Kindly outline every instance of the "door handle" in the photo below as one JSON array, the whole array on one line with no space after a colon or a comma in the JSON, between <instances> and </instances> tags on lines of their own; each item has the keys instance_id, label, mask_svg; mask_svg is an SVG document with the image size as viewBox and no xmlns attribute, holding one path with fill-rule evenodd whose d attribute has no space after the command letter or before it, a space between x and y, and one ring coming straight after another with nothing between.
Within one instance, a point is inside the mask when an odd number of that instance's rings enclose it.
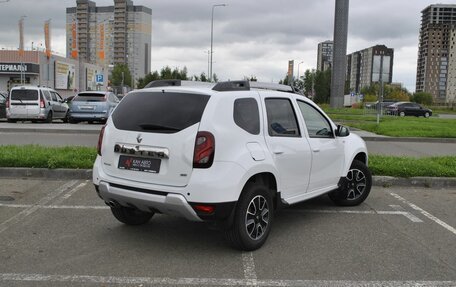
<instances>
[{"instance_id":1,"label":"door handle","mask_svg":"<svg viewBox=\"0 0 456 287\"><path fill-rule=\"evenodd\" d=\"M316 153L321 151L320 150L319 148L315 148L311 150L314 150L312 151Z\"/></svg>"},{"instance_id":2,"label":"door handle","mask_svg":"<svg viewBox=\"0 0 456 287\"><path fill-rule=\"evenodd\" d=\"M274 150L273 153L277 155L283 154L285 152L281 150Z\"/></svg>"}]
</instances>

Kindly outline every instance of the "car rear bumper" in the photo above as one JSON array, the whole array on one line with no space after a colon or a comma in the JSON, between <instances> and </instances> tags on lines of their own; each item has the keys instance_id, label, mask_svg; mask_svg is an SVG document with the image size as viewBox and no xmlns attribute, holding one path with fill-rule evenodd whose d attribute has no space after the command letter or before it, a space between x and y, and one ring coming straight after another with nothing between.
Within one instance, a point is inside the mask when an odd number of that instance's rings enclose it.
<instances>
[{"instance_id":1,"label":"car rear bumper","mask_svg":"<svg viewBox=\"0 0 456 287\"><path fill-rule=\"evenodd\" d=\"M134 207L140 210L148 212L156 212L157 211L161 213L183 217L191 221L203 221L196 213L183 195L170 193L166 194L160 193L155 194L151 193L147 193L143 190L136 190L126 189L125 187L113 185L112 184L101 181L98 187L98 194L104 201L110 205L119 205L129 207Z\"/></svg>"},{"instance_id":2,"label":"car rear bumper","mask_svg":"<svg viewBox=\"0 0 456 287\"><path fill-rule=\"evenodd\" d=\"M70 119L83 121L92 120L107 120L109 116L107 113L70 113L69 116Z\"/></svg>"}]
</instances>

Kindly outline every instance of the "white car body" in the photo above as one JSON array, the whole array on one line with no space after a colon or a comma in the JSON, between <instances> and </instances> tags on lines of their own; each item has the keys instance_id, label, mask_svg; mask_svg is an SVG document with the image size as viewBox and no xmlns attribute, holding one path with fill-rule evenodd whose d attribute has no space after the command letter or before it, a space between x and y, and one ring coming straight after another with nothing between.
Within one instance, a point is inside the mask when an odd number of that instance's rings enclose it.
<instances>
[{"instance_id":1,"label":"white car body","mask_svg":"<svg viewBox=\"0 0 456 287\"><path fill-rule=\"evenodd\" d=\"M93 170L93 182L101 198L111 206L117 205L134 207L145 212L151 211L182 216L193 221L205 221L212 218L203 216L194 207L194 203L214 204L215 208L220 204L231 203L230 208L236 206L247 183L256 177L265 177L278 196L274 200L280 204L294 204L337 189L342 178L346 176L355 158L367 165L367 150L364 142L358 135L336 136L337 127L321 109L310 100L301 95L285 92L251 88L247 90L219 91L206 87L171 86L142 89L134 93L199 94L210 96L200 121L178 132L172 133L160 133L117 129L115 125L116 110L109 119L101 139L100 148L101 155L97 156ZM271 136L272 131L268 122L267 102L272 102L286 106L287 102L291 103L298 125L298 130L286 131L292 135ZM150 151L152 155L160 157L160 165L158 173L127 170L119 168L119 156L140 151ZM259 127L258 134L253 134L240 127L233 119L235 100L247 99L252 103L257 102L259 117ZM201 131L212 133L215 143L215 151L212 164L206 168L194 168L192 164L197 133ZM326 138L310 136L300 106L316 110L328 123L331 130ZM127 103L123 100L116 109ZM130 99L130 94L125 100Z\"/></svg>"}]
</instances>

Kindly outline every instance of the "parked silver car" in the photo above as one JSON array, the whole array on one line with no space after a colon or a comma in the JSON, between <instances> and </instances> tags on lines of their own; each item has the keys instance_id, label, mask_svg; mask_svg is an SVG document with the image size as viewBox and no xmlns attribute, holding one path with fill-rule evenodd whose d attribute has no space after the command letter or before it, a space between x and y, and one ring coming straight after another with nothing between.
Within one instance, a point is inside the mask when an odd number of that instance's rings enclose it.
<instances>
[{"instance_id":1,"label":"parked silver car","mask_svg":"<svg viewBox=\"0 0 456 287\"><path fill-rule=\"evenodd\" d=\"M6 118L6 105L7 97L8 97L6 92L0 92L0 119L2 118Z\"/></svg>"},{"instance_id":2,"label":"parked silver car","mask_svg":"<svg viewBox=\"0 0 456 287\"><path fill-rule=\"evenodd\" d=\"M90 124L96 121L101 122L106 122L109 116L117 104L118 104L119 100L112 92L94 91L87 91L80 93L72 99L70 107L69 120L70 123L75 123L83 121L88 121Z\"/></svg>"},{"instance_id":3,"label":"parked silver car","mask_svg":"<svg viewBox=\"0 0 456 287\"><path fill-rule=\"evenodd\" d=\"M6 115L8 122L15 122L19 120L31 120L32 122L43 121L50 123L55 119L60 119L64 122L68 122L68 105L63 100L61 96L54 90L46 87L34 86L19 86L11 89L6 105Z\"/></svg>"}]
</instances>

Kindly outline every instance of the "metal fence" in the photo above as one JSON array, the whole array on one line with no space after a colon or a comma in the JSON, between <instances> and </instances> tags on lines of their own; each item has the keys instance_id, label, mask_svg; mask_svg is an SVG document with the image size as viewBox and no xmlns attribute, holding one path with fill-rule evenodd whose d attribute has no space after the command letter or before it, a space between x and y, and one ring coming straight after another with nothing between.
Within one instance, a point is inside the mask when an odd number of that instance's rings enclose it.
<instances>
[{"instance_id":1,"label":"metal fence","mask_svg":"<svg viewBox=\"0 0 456 287\"><path fill-rule=\"evenodd\" d=\"M378 102L365 102L363 106L363 110L365 115L377 115L379 112L380 116L398 116L397 111L394 111L386 109L386 106L392 104L390 103L385 103L381 104Z\"/></svg>"}]
</instances>

